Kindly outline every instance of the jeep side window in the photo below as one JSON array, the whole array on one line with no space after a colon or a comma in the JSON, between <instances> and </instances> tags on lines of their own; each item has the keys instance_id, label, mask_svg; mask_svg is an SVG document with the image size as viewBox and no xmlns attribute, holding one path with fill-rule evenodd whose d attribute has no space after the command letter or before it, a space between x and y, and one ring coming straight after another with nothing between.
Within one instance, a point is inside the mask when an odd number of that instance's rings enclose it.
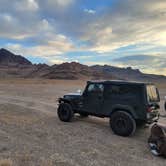
<instances>
[{"instance_id":1,"label":"jeep side window","mask_svg":"<svg viewBox=\"0 0 166 166\"><path fill-rule=\"evenodd\" d=\"M106 87L107 90L106 95L109 95L107 96L114 94L112 95L116 95L120 94L120 86L118 85L107 85L107 89Z\"/></svg>"},{"instance_id":2,"label":"jeep side window","mask_svg":"<svg viewBox=\"0 0 166 166\"><path fill-rule=\"evenodd\" d=\"M94 89L94 84L90 84L88 87L87 91L90 92L92 92Z\"/></svg>"},{"instance_id":3,"label":"jeep side window","mask_svg":"<svg viewBox=\"0 0 166 166\"><path fill-rule=\"evenodd\" d=\"M132 95L135 93L136 89L134 87L130 87L125 85L108 85L107 90L107 94L109 95L113 94L111 95L121 95L125 94Z\"/></svg>"},{"instance_id":4,"label":"jeep side window","mask_svg":"<svg viewBox=\"0 0 166 166\"><path fill-rule=\"evenodd\" d=\"M101 84L91 84L88 86L88 90L86 91L91 92L97 92L102 93L104 90L104 86Z\"/></svg>"},{"instance_id":5,"label":"jeep side window","mask_svg":"<svg viewBox=\"0 0 166 166\"><path fill-rule=\"evenodd\" d=\"M98 84L98 90L103 93L104 89L104 86L102 84Z\"/></svg>"}]
</instances>

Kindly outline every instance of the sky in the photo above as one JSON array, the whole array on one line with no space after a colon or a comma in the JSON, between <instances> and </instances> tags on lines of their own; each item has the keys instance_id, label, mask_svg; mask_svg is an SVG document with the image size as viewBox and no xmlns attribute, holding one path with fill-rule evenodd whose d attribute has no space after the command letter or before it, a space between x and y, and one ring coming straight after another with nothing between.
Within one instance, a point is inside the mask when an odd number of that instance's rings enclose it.
<instances>
[{"instance_id":1,"label":"sky","mask_svg":"<svg viewBox=\"0 0 166 166\"><path fill-rule=\"evenodd\" d=\"M75 61L83 64L90 65L98 64L103 65L105 64L114 66L125 67L130 66L134 68L137 68L146 73L153 73L166 75L166 0L11 0L0 0L0 47L8 49L16 54L23 55L34 63L46 63L50 65L58 63Z\"/></svg>"}]
</instances>

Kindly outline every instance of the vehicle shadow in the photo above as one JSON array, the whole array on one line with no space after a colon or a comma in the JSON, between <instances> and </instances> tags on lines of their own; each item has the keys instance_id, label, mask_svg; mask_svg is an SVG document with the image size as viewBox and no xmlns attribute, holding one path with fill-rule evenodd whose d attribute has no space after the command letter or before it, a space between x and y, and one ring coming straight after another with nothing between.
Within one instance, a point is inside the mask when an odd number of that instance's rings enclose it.
<instances>
[{"instance_id":1,"label":"vehicle shadow","mask_svg":"<svg viewBox=\"0 0 166 166\"><path fill-rule=\"evenodd\" d=\"M94 126L102 128L101 127L101 126L105 128L109 128L109 119L107 118L100 118L91 116L85 117L87 118L83 117L79 116L80 115L75 115L73 122L84 122L90 124Z\"/></svg>"},{"instance_id":2,"label":"vehicle shadow","mask_svg":"<svg viewBox=\"0 0 166 166\"><path fill-rule=\"evenodd\" d=\"M78 115L75 115L73 122L79 123L80 122L88 123L91 127L94 127L98 129L106 132L110 132L111 135L115 135L111 129L109 125L109 118L99 118L91 116L89 116L85 118L82 117ZM139 137L143 137L142 138L145 142L148 137L150 133L150 131L151 125L144 125L142 126L137 126L137 130L136 131L133 135L129 136L130 137L136 139Z\"/></svg>"}]
</instances>

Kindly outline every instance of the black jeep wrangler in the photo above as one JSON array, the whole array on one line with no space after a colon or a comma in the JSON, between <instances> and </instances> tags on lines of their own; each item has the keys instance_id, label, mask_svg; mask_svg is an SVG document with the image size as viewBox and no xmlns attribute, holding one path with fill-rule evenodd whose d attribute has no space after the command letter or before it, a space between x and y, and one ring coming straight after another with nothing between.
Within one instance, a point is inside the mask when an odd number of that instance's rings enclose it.
<instances>
[{"instance_id":1,"label":"black jeep wrangler","mask_svg":"<svg viewBox=\"0 0 166 166\"><path fill-rule=\"evenodd\" d=\"M58 116L61 121L67 122L71 121L75 113L79 113L82 117L86 117L89 115L100 117L106 117L110 118L110 126L114 133L121 136L127 136L131 135L135 132L137 124L143 124L156 122L159 117L159 102L160 100L158 91L154 84L146 83L133 82L117 81L88 81L85 89L83 93L70 94L64 95L64 97L59 99Z\"/></svg>"}]
</instances>

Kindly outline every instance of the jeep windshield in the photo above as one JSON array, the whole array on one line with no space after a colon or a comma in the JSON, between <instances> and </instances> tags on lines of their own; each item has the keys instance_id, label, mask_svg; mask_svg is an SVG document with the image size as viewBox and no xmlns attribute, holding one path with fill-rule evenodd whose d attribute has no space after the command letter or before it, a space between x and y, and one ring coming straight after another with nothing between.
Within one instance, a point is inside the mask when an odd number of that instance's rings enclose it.
<instances>
[{"instance_id":1,"label":"jeep windshield","mask_svg":"<svg viewBox=\"0 0 166 166\"><path fill-rule=\"evenodd\" d=\"M158 89L153 85L147 85L146 87L147 93L147 97L149 102L159 102L160 101Z\"/></svg>"}]
</instances>

